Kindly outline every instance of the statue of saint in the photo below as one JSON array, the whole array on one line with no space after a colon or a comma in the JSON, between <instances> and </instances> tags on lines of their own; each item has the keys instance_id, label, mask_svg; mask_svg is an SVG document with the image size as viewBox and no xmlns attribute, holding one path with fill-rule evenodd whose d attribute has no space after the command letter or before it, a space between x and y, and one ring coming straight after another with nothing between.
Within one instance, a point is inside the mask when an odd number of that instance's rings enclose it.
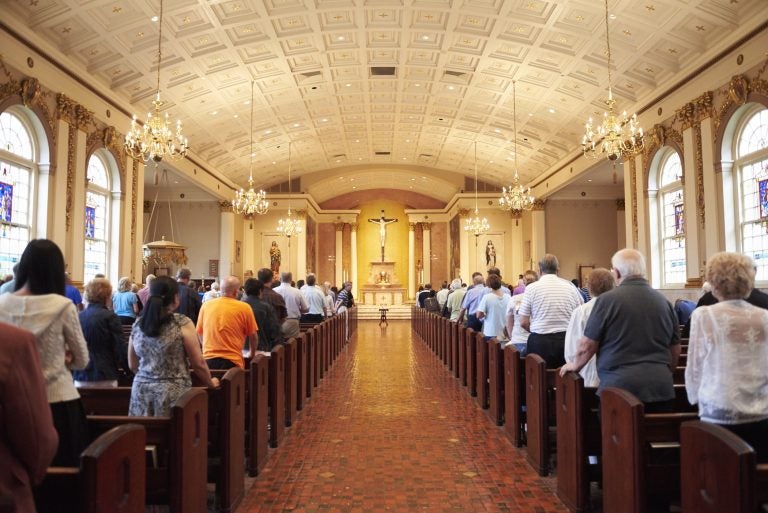
<instances>
[{"instance_id":1,"label":"statue of saint","mask_svg":"<svg viewBox=\"0 0 768 513\"><path fill-rule=\"evenodd\" d=\"M281 262L281 252L277 243L277 241L273 241L269 252L270 256L271 270L275 273L279 273L279 269Z\"/></svg>"},{"instance_id":2,"label":"statue of saint","mask_svg":"<svg viewBox=\"0 0 768 513\"><path fill-rule=\"evenodd\" d=\"M385 218L383 209L381 212L381 217L377 219L375 218L368 219L368 221L380 225L380 235L381 257L381 261L384 262L384 251L386 236L386 225L399 221L394 218L389 219Z\"/></svg>"}]
</instances>

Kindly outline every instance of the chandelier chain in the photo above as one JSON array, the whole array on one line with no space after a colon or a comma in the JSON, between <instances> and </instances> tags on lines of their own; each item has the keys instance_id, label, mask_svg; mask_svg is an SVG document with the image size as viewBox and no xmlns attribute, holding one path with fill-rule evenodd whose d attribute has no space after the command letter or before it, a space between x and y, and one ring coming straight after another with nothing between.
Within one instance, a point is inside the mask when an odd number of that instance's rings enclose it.
<instances>
[{"instance_id":1,"label":"chandelier chain","mask_svg":"<svg viewBox=\"0 0 768 513\"><path fill-rule=\"evenodd\" d=\"M519 213L525 210L532 210L534 203L534 198L531 193L530 188L525 188L520 182L518 170L517 152L518 154L516 120L516 81L513 80L512 84L513 100L513 124L514 174L512 183L509 188L505 187L502 188L502 194L499 203L502 210L509 210L515 213Z\"/></svg>"},{"instance_id":2,"label":"chandelier chain","mask_svg":"<svg viewBox=\"0 0 768 513\"><path fill-rule=\"evenodd\" d=\"M254 93L255 81L251 80L251 87L249 129L250 133L249 152L249 169L248 190L246 191L242 188L235 193L235 198L232 204L233 210L237 213L249 216L254 214L259 215L263 215L267 213L269 209L269 203L266 199L266 194L264 190L260 190L256 192L253 186L254 181L253 178L253 139L254 135L253 124L253 115Z\"/></svg>"},{"instance_id":3,"label":"chandelier chain","mask_svg":"<svg viewBox=\"0 0 768 513\"><path fill-rule=\"evenodd\" d=\"M161 51L163 20L163 4L162 0L161 0L160 5L160 12L158 22L159 26L158 49L157 53L158 57L157 70L157 85L156 89L159 100L160 88L160 76L162 57L162 49Z\"/></svg>"},{"instance_id":4,"label":"chandelier chain","mask_svg":"<svg viewBox=\"0 0 768 513\"><path fill-rule=\"evenodd\" d=\"M611 59L611 50L609 34L609 19L608 4L608 0L605 0L605 15L606 37L607 56L608 78L608 83L609 99L612 99L612 82Z\"/></svg>"}]
</instances>

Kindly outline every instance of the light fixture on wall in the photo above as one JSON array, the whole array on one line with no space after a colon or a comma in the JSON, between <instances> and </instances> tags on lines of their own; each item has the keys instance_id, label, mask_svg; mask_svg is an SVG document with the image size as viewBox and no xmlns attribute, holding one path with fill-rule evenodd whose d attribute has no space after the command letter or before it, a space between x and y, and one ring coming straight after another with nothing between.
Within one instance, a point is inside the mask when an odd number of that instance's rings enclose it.
<instances>
[{"instance_id":1,"label":"light fixture on wall","mask_svg":"<svg viewBox=\"0 0 768 513\"><path fill-rule=\"evenodd\" d=\"M143 244L143 258L142 260L147 272L155 272L156 268L166 269L169 273L171 264L175 266L182 266L187 264L188 259L185 253L186 247L171 240L166 240L165 235L161 235L161 239ZM154 218L155 223L153 234L153 238L156 238L158 223L158 217L156 217L159 191L159 186L156 190L144 238L146 241ZM175 239L174 223L170 200L167 201L171 239ZM167 175L167 170L162 170L162 176L161 183L170 188Z\"/></svg>"},{"instance_id":2,"label":"light fixture on wall","mask_svg":"<svg viewBox=\"0 0 768 513\"><path fill-rule=\"evenodd\" d=\"M250 119L250 136L249 159L249 178L248 180L249 188L246 192L243 188L236 192L232 205L235 213L247 215L263 215L267 213L269 208L269 203L266 199L266 194L264 190L255 191L253 187L253 115L254 93L254 82L252 79L251 86Z\"/></svg>"},{"instance_id":3,"label":"light fixture on wall","mask_svg":"<svg viewBox=\"0 0 768 513\"><path fill-rule=\"evenodd\" d=\"M474 170L475 192L475 203L474 216L469 218L465 222L464 231L470 233L476 237L476 243L478 237L486 232L491 228L486 218L481 218L479 215L478 202L478 181L477 158L477 143L475 140L474 145Z\"/></svg>"},{"instance_id":4,"label":"light fixture on wall","mask_svg":"<svg viewBox=\"0 0 768 513\"><path fill-rule=\"evenodd\" d=\"M515 81L513 81L513 126L514 148L514 175L512 183L509 188L503 187L501 196L499 200L499 204L502 210L518 213L532 209L534 204L534 197L531 193L531 189L521 185L518 173L517 156L518 156L516 122L516 94Z\"/></svg>"},{"instance_id":5,"label":"light fixture on wall","mask_svg":"<svg viewBox=\"0 0 768 513\"><path fill-rule=\"evenodd\" d=\"M291 204L291 144L289 141L288 146L288 210L286 218L281 218L278 222L277 231L290 239L294 235L298 235L302 233L302 229L301 222L298 218L292 217Z\"/></svg>"},{"instance_id":6,"label":"light fixture on wall","mask_svg":"<svg viewBox=\"0 0 768 513\"><path fill-rule=\"evenodd\" d=\"M605 19L607 54L608 82L608 99L604 101L608 110L604 112L602 122L597 126L592 125L594 120L590 117L585 126L585 133L582 140L582 146L584 155L589 158L600 158L605 157L612 161L616 161L624 157L630 156L643 149L644 145L643 136L643 130L638 123L636 115L628 116L625 110L620 116L614 110L615 101L612 94L611 73L611 52L608 22L609 17L607 0L605 0Z\"/></svg>"},{"instance_id":7,"label":"light fixture on wall","mask_svg":"<svg viewBox=\"0 0 768 513\"><path fill-rule=\"evenodd\" d=\"M145 123L140 126L135 115L132 119L130 131L125 136L124 146L127 153L136 160L161 162L165 157L175 160L185 158L188 148L188 141L182 134L181 120L177 120L175 130L171 125L167 111L163 117L159 111L164 103L160 97L160 71L162 64L162 53L161 49L163 20L163 1L160 0L160 14L158 20L159 32L157 54L157 76L156 97L153 101L153 112L149 112Z\"/></svg>"}]
</instances>

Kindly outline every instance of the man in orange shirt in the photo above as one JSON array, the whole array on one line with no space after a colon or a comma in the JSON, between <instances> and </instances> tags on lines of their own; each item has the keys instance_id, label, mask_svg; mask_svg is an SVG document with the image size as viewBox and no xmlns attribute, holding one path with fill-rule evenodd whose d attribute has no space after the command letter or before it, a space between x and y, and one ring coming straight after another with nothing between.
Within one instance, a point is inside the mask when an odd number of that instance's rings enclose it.
<instances>
[{"instance_id":1,"label":"man in orange shirt","mask_svg":"<svg viewBox=\"0 0 768 513\"><path fill-rule=\"evenodd\" d=\"M230 276L222 280L220 289L221 297L204 303L200 311L196 327L197 333L202 336L203 356L210 369L227 369L237 366L245 369L245 359L250 359L256 350L256 334L258 327L253 313L249 305L236 299L240 284L238 277ZM246 338L249 350L247 354L243 355L242 349Z\"/></svg>"}]
</instances>

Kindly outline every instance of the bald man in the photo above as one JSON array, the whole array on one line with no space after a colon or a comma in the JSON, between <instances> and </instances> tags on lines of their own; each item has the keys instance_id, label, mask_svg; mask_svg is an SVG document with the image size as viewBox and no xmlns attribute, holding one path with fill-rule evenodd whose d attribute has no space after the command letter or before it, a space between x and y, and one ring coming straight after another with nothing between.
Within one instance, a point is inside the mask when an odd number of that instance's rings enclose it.
<instances>
[{"instance_id":1,"label":"bald man","mask_svg":"<svg viewBox=\"0 0 768 513\"><path fill-rule=\"evenodd\" d=\"M221 297L214 301L208 301L202 305L196 327L198 335L202 336L203 355L210 369L227 369L237 366L245 369L245 360L249 360L256 351L256 335L258 328L253 312L249 305L237 299L240 283L239 278L232 276L228 276L222 280L220 287ZM245 356L243 353L244 339L249 349Z\"/></svg>"}]
</instances>

